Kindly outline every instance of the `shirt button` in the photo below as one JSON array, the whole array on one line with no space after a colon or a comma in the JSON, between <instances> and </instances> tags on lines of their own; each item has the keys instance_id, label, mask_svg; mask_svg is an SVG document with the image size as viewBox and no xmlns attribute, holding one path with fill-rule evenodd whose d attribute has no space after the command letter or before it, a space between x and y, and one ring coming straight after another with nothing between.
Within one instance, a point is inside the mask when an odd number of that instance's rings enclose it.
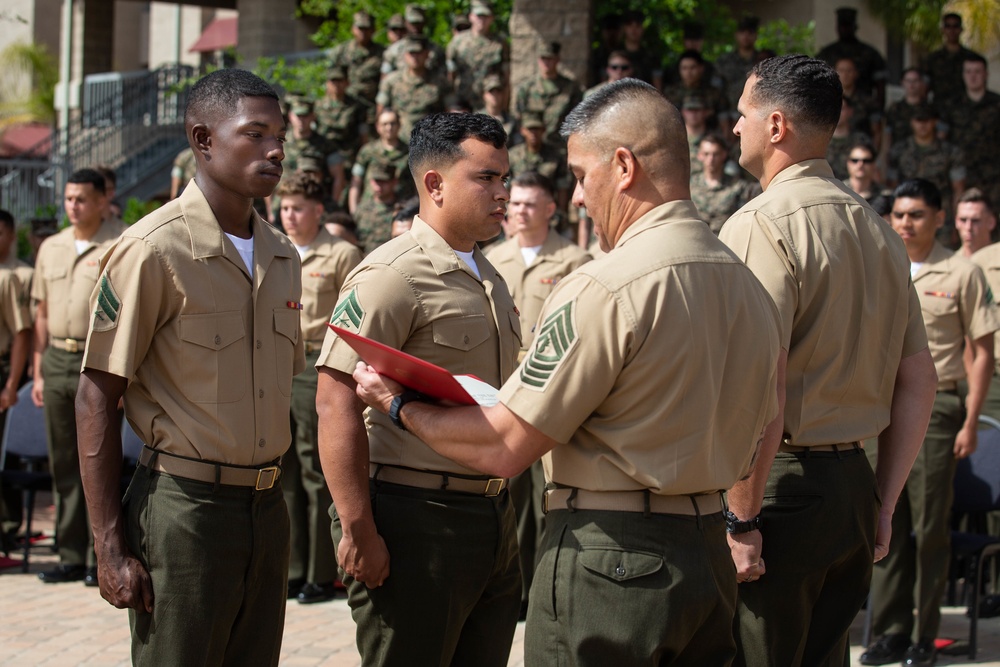
<instances>
[{"instance_id":1,"label":"shirt button","mask_svg":"<svg viewBox=\"0 0 1000 667\"><path fill-rule=\"evenodd\" d=\"M622 565L618 565L615 571L615 572L617 576L621 577L625 576L626 572L626 570Z\"/></svg>"},{"instance_id":2,"label":"shirt button","mask_svg":"<svg viewBox=\"0 0 1000 667\"><path fill-rule=\"evenodd\" d=\"M216 345L217 345L221 344L222 341L221 336L217 335L216 334L214 341Z\"/></svg>"},{"instance_id":3,"label":"shirt button","mask_svg":"<svg viewBox=\"0 0 1000 667\"><path fill-rule=\"evenodd\" d=\"M258 394L260 398L263 398L264 394L264 390L262 389L260 389Z\"/></svg>"},{"instance_id":4,"label":"shirt button","mask_svg":"<svg viewBox=\"0 0 1000 667\"><path fill-rule=\"evenodd\" d=\"M266 442L263 438L259 440L258 446L261 448L265 447Z\"/></svg>"},{"instance_id":5,"label":"shirt button","mask_svg":"<svg viewBox=\"0 0 1000 667\"><path fill-rule=\"evenodd\" d=\"M262 348L262 342L261 340L257 340L256 343L256 349L258 349L258 350Z\"/></svg>"},{"instance_id":6,"label":"shirt button","mask_svg":"<svg viewBox=\"0 0 1000 667\"><path fill-rule=\"evenodd\" d=\"M466 335L464 338L464 343L467 344L469 343L469 337Z\"/></svg>"}]
</instances>

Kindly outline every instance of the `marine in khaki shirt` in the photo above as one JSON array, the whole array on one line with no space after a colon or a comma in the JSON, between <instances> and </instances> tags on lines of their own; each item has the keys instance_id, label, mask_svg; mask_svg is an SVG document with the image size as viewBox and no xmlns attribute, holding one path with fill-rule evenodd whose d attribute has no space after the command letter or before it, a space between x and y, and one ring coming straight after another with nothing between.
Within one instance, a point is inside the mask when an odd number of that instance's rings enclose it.
<instances>
[{"instance_id":1,"label":"marine in khaki shirt","mask_svg":"<svg viewBox=\"0 0 1000 667\"><path fill-rule=\"evenodd\" d=\"M754 461L764 425L776 414L775 372L779 349L777 313L760 284L743 264L716 239L689 199L689 167L685 130L679 114L652 86L629 78L603 86L570 113L564 126L571 170L577 180L573 204L588 208L606 255L584 265L560 282L546 303L534 341L518 371L504 384L495 407L448 408L407 400L396 385L361 367L354 373L363 399L381 412L395 404L405 426L441 453L475 469L503 476L520 472L542 455L549 489L545 536L532 590L525 639L525 664L644 662L652 655L684 655L691 664L728 664L737 650L731 637L737 582L728 547L720 493L746 474ZM599 608L607 599L618 600L613 624Z\"/></svg>"},{"instance_id":2,"label":"marine in khaki shirt","mask_svg":"<svg viewBox=\"0 0 1000 667\"><path fill-rule=\"evenodd\" d=\"M778 363L780 414L766 429L760 460L749 478L736 484L727 495L731 512L753 528L728 536L741 585L735 629L740 650L737 664L840 665L848 659L848 630L867 595L872 562L886 555L891 513L922 439L933 397L934 373L904 247L890 227L855 193L838 180L824 156L837 123L843 92L837 73L822 61L796 55L772 58L755 65L741 95L735 132L740 139L740 164L758 179L764 192L743 206L723 227L719 236L752 270L777 305L782 352ZM859 441L880 435L878 471L874 475Z\"/></svg>"},{"instance_id":3,"label":"marine in khaki shirt","mask_svg":"<svg viewBox=\"0 0 1000 667\"><path fill-rule=\"evenodd\" d=\"M189 89L184 128L198 162L197 176L180 196L135 224L104 257L102 277L90 301L92 316L78 397L82 470L95 534L102 596L118 608L129 607L134 664L278 664L284 619L289 548L288 515L281 492L278 459L290 444L289 409L293 375L305 367L300 326L301 275L299 258L290 241L253 211L253 199L269 196L281 178L285 124L276 93L262 79L245 70L223 69L206 75ZM145 444L125 500L118 499L122 454L117 407L123 396L126 419Z\"/></svg>"},{"instance_id":4,"label":"marine in khaki shirt","mask_svg":"<svg viewBox=\"0 0 1000 667\"><path fill-rule=\"evenodd\" d=\"M473 664L491 667L506 666L519 610L521 579L517 559L516 527L506 481L444 458L383 413L367 409L358 399L352 374L360 359L351 347L330 331L320 354L317 399L320 456L335 505L332 529L343 580L352 603L359 651L365 664ZM408 231L372 251L346 281L330 322L442 367L454 374L472 374L496 388L513 372L521 340L519 319L505 282L476 245L499 234L508 195L505 183L509 170L505 133L499 121L484 114L440 114L429 115L415 124L410 145L410 164L419 193L420 210Z\"/></svg>"}]
</instances>

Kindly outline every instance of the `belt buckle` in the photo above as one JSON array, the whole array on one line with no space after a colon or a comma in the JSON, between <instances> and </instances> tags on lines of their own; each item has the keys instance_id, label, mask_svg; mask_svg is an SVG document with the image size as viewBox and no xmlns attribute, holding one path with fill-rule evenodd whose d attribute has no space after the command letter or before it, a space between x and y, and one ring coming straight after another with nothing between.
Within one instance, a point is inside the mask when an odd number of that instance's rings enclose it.
<instances>
[{"instance_id":1,"label":"belt buckle","mask_svg":"<svg viewBox=\"0 0 1000 667\"><path fill-rule=\"evenodd\" d=\"M487 481L486 488L484 495L486 497L497 497L504 488L505 478L492 478ZM495 491L491 490L495 483Z\"/></svg>"},{"instance_id":2,"label":"belt buckle","mask_svg":"<svg viewBox=\"0 0 1000 667\"><path fill-rule=\"evenodd\" d=\"M66 351L73 353L79 353L79 346L76 340L68 337L65 341Z\"/></svg>"},{"instance_id":3,"label":"belt buckle","mask_svg":"<svg viewBox=\"0 0 1000 667\"><path fill-rule=\"evenodd\" d=\"M258 469L258 475L255 487L256 491L264 490L268 490L272 488L278 476L279 466L269 466L269 467ZM263 483L262 485L262 480L267 480Z\"/></svg>"}]
</instances>

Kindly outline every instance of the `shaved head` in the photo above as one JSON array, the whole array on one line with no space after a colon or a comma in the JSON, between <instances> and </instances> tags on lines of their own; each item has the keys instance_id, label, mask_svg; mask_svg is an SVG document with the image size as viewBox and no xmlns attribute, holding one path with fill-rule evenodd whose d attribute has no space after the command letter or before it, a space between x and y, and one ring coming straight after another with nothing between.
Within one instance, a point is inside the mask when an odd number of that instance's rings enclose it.
<instances>
[{"instance_id":1,"label":"shaved head","mask_svg":"<svg viewBox=\"0 0 1000 667\"><path fill-rule=\"evenodd\" d=\"M278 97L273 88L262 79L249 71L235 68L217 70L205 76L195 83L189 91L185 115L185 125L188 129L197 123L207 123L220 117L228 117L235 114L240 100L246 97L266 97L278 101Z\"/></svg>"},{"instance_id":2,"label":"shaved head","mask_svg":"<svg viewBox=\"0 0 1000 667\"><path fill-rule=\"evenodd\" d=\"M619 147L629 149L635 156L653 183L674 186L682 183L686 189L690 178L690 158L685 127L680 113L663 95L652 86L636 79L627 78L602 87L572 110L561 127L561 135L568 139L572 134L597 153L607 158Z\"/></svg>"}]
</instances>

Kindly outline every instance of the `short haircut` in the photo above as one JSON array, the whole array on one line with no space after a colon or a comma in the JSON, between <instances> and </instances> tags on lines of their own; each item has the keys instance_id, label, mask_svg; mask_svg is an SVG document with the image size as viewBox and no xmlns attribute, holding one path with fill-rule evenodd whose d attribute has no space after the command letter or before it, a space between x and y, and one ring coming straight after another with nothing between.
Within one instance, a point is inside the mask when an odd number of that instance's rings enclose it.
<instances>
[{"instance_id":1,"label":"short haircut","mask_svg":"<svg viewBox=\"0 0 1000 667\"><path fill-rule=\"evenodd\" d=\"M838 125L843 96L843 88L836 71L825 62L804 55L796 54L769 58L758 63L752 69L750 75L756 79L751 95L751 101L755 106L778 108L794 121L810 126L818 130L832 131Z\"/></svg>"},{"instance_id":2,"label":"short haircut","mask_svg":"<svg viewBox=\"0 0 1000 667\"><path fill-rule=\"evenodd\" d=\"M704 64L705 61L703 55L698 51L693 49L689 49L682 52L677 59L678 65L685 59L691 59L695 60L698 64Z\"/></svg>"},{"instance_id":3,"label":"short haircut","mask_svg":"<svg viewBox=\"0 0 1000 667\"><path fill-rule=\"evenodd\" d=\"M343 211L335 211L325 213L322 219L324 224L339 224L351 231L356 231L357 227L356 223L350 213Z\"/></svg>"},{"instance_id":4,"label":"short haircut","mask_svg":"<svg viewBox=\"0 0 1000 667\"><path fill-rule=\"evenodd\" d=\"M476 113L435 113L424 117L416 123L411 131L408 160L411 173L416 177L421 172L420 168L426 164L432 164L434 169L451 165L466 156L460 144L467 139L475 139L491 145L498 149L505 147L507 142L507 135L502 125L492 116Z\"/></svg>"},{"instance_id":5,"label":"short haircut","mask_svg":"<svg viewBox=\"0 0 1000 667\"><path fill-rule=\"evenodd\" d=\"M104 178L106 187L109 185L114 188L117 184L116 172L108 164L98 164L93 167L93 169L99 172Z\"/></svg>"},{"instance_id":6,"label":"short haircut","mask_svg":"<svg viewBox=\"0 0 1000 667\"><path fill-rule=\"evenodd\" d=\"M965 56L962 63L969 62L981 63L984 67L988 67L987 60L982 55L972 52L968 52Z\"/></svg>"},{"instance_id":7,"label":"short haircut","mask_svg":"<svg viewBox=\"0 0 1000 667\"><path fill-rule=\"evenodd\" d=\"M901 198L922 199L929 207L939 210L942 208L942 196L938 187L930 181L920 178L916 178L903 181L898 185L893 193L893 197L897 200Z\"/></svg>"},{"instance_id":8,"label":"short haircut","mask_svg":"<svg viewBox=\"0 0 1000 667\"><path fill-rule=\"evenodd\" d=\"M14 230L15 226L15 220L12 214L6 210L0 209L0 226L6 227L10 230Z\"/></svg>"},{"instance_id":9,"label":"short haircut","mask_svg":"<svg viewBox=\"0 0 1000 667\"><path fill-rule=\"evenodd\" d=\"M607 64L611 64L610 63L612 59L623 59L629 62L630 66L634 66L632 59L629 55L625 50L614 50L609 53L607 60Z\"/></svg>"},{"instance_id":10,"label":"short haircut","mask_svg":"<svg viewBox=\"0 0 1000 667\"><path fill-rule=\"evenodd\" d=\"M961 25L962 21L962 16L957 13L949 12L951 13L945 13L942 17L942 24L950 19L953 20L957 20Z\"/></svg>"},{"instance_id":11,"label":"short haircut","mask_svg":"<svg viewBox=\"0 0 1000 667\"><path fill-rule=\"evenodd\" d=\"M873 158L877 157L877 153L871 141L867 138L861 138L851 144L848 155L856 149L862 149L868 152Z\"/></svg>"},{"instance_id":12,"label":"short haircut","mask_svg":"<svg viewBox=\"0 0 1000 667\"><path fill-rule=\"evenodd\" d=\"M701 138L698 144L698 148L700 149L701 145L707 143L713 144L727 152L728 152L728 146L719 134L708 133Z\"/></svg>"},{"instance_id":13,"label":"short haircut","mask_svg":"<svg viewBox=\"0 0 1000 667\"><path fill-rule=\"evenodd\" d=\"M991 201L988 195L983 190L973 187L965 190L962 195L958 198L956 204L967 203L982 203L989 211L992 215L995 212Z\"/></svg>"},{"instance_id":14,"label":"short haircut","mask_svg":"<svg viewBox=\"0 0 1000 667\"><path fill-rule=\"evenodd\" d=\"M279 98L271 86L258 76L246 70L232 68L217 70L201 78L190 88L185 113L185 125L189 126L207 115L232 115L236 110L241 99L248 97L267 97L279 102Z\"/></svg>"},{"instance_id":15,"label":"short haircut","mask_svg":"<svg viewBox=\"0 0 1000 667\"><path fill-rule=\"evenodd\" d=\"M875 211L879 216L883 217L891 213L894 202L894 197L892 193L888 191L884 191L871 200L870 204Z\"/></svg>"},{"instance_id":16,"label":"short haircut","mask_svg":"<svg viewBox=\"0 0 1000 667\"><path fill-rule=\"evenodd\" d=\"M104 176L99 172L94 169L89 168L85 168L74 171L67 180L67 184L91 184L98 193L106 194L106 184Z\"/></svg>"},{"instance_id":17,"label":"short haircut","mask_svg":"<svg viewBox=\"0 0 1000 667\"><path fill-rule=\"evenodd\" d=\"M286 196L299 195L308 200L318 203L324 202L324 189L321 182L313 175L307 173L295 172L283 179L274 194L278 196Z\"/></svg>"},{"instance_id":18,"label":"short haircut","mask_svg":"<svg viewBox=\"0 0 1000 667\"><path fill-rule=\"evenodd\" d=\"M927 82L927 74L923 70L915 66L911 66L904 69L901 74L900 79L901 80L909 73L913 72L919 75L923 81Z\"/></svg>"},{"instance_id":19,"label":"short haircut","mask_svg":"<svg viewBox=\"0 0 1000 667\"><path fill-rule=\"evenodd\" d=\"M550 179L536 171L526 171L515 176L510 183L510 187L535 188L542 189L550 198L555 199L555 189L553 183Z\"/></svg>"}]
</instances>

